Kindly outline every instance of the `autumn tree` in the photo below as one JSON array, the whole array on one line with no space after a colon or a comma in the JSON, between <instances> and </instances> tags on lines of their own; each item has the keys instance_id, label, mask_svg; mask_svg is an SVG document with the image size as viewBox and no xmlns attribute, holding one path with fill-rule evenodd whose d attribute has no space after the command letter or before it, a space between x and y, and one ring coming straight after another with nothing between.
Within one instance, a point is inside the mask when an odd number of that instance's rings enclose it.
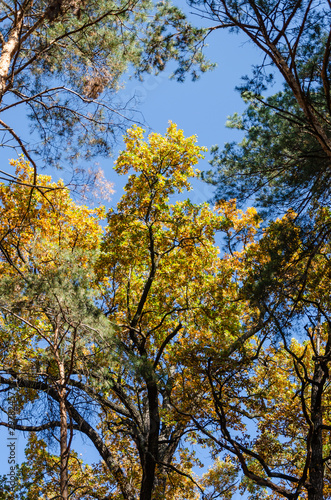
<instances>
[{"instance_id":1,"label":"autumn tree","mask_svg":"<svg viewBox=\"0 0 331 500\"><path fill-rule=\"evenodd\" d=\"M283 219L270 223L260 241L252 244L244 256L247 273L242 291L248 300L257 302L265 309L268 320L258 332L233 353L230 358L218 353L212 353L204 363L209 380L214 407L214 413L207 406L201 419L192 416L197 426L204 434L218 460L204 479L215 492L215 498L222 489L230 499L239 486L241 492L248 490L251 498L320 500L331 497L329 464L330 458L330 399L329 376L330 350L330 281L329 240L321 232L330 216L329 210L324 208L310 220L315 237L315 255L311 255L311 242L305 241L306 233L292 223L296 215L290 211Z\"/></svg>"},{"instance_id":2,"label":"autumn tree","mask_svg":"<svg viewBox=\"0 0 331 500\"><path fill-rule=\"evenodd\" d=\"M50 451L49 439L46 437L42 438L31 432L28 437L28 442L25 449L25 461L17 467L16 474L14 478L13 485L8 484L8 480L6 476L0 476L1 499L5 500L28 500L56 498L60 498L59 490L60 463L58 453ZM99 465L92 466L85 464L77 452L71 449L68 464L69 477L68 486L70 493L70 497L79 500L91 500L109 498L109 494L112 490L112 484L108 481L106 476L101 469Z\"/></svg>"},{"instance_id":3,"label":"autumn tree","mask_svg":"<svg viewBox=\"0 0 331 500\"><path fill-rule=\"evenodd\" d=\"M102 232L98 222L103 213L102 209L90 210L73 202L62 182L52 183L49 177L43 176L38 179L44 186L44 191L36 190L33 197L26 189L26 184L31 182L34 174L32 168L22 159L16 163L18 183L11 186L1 185L1 209L4 214L2 232L8 234L4 248L16 247L16 260L9 263L6 259L1 265L1 310L3 315L1 328L2 336L2 371L13 374L29 374L31 381L45 380L60 409L56 413L57 425L50 424L45 414L38 430L60 428L59 490L61 498L68 499L68 466L73 427L65 406L67 395L67 379L78 362L82 363L92 341L90 336L98 326L98 312L91 296L87 268L91 266L91 252L96 249ZM21 400L21 409L35 401L35 395L31 391ZM27 212L22 222L21 210ZM26 412L28 422L33 417Z\"/></svg>"},{"instance_id":4,"label":"autumn tree","mask_svg":"<svg viewBox=\"0 0 331 500\"><path fill-rule=\"evenodd\" d=\"M192 2L203 14L217 23L213 30L223 28L243 33L265 56L261 65L254 68L252 77L246 77L240 89L248 107L243 116L233 115L229 125L246 133L240 144L227 144L224 150L215 147L213 164L218 170L209 172L209 180L217 185L216 199L239 197L242 203L253 197L271 215L289 211L283 220L270 223L260 242L253 245L245 258L245 265L252 266L251 276L242 291L248 300L259 303L265 310L268 320L255 339L245 343L240 352L234 353L232 363L214 354L206 368L210 382L216 415L206 411L204 426L196 422L203 432L209 424L208 439L226 455L223 462L217 462L208 480L230 498L234 490L238 470L243 472L253 498L301 498L318 499L329 498L329 450L328 379L330 319L329 298L330 187L328 181L330 166L330 3L309 1L290 2L276 1L259 2L255 1L231 2L219 0L211 3L202 1ZM283 77L284 89L271 97L262 97L268 92L275 73Z\"/></svg>"},{"instance_id":5,"label":"autumn tree","mask_svg":"<svg viewBox=\"0 0 331 500\"><path fill-rule=\"evenodd\" d=\"M140 498L172 498L176 493L167 486L166 476L174 469L175 452L182 438L188 431L189 421L173 410L174 403L185 406L191 398L193 388L187 378L185 366L190 363L190 348L202 353L209 342L226 342L223 337L213 339L213 329L208 325L207 312L224 307L217 320L225 328L231 328L225 311L228 305L224 301L218 306L218 286L229 296L236 292L231 282L232 271L229 263L218 259L214 241L215 230L222 230L223 218L209 209L207 205L197 206L187 200L171 204L169 198L190 187L188 179L196 174L192 167L201 155L194 138L184 139L182 131L178 131L174 125L170 125L165 138L152 133L147 144L143 139L142 129L136 128L130 130L125 140L127 148L116 161L116 171L126 174L134 172L129 178L126 191L115 212L109 212L101 262L102 274L107 268L105 301L110 315L121 327L120 339L123 346L123 379L125 364L128 375L126 392L113 382L114 394L130 412L131 429L130 433L141 458L141 481ZM256 214L252 211L241 223L254 233ZM195 386L200 398L199 405L203 396L203 379ZM186 461L181 455L182 464L176 465L178 472ZM241 311L233 310L233 320ZM190 494L187 489L182 496L187 499Z\"/></svg>"},{"instance_id":6,"label":"autumn tree","mask_svg":"<svg viewBox=\"0 0 331 500\"><path fill-rule=\"evenodd\" d=\"M256 212L252 208L245 214L237 210L233 203L226 204L217 212L204 205L194 205L188 200L172 203L169 197L190 188L189 179L197 174L194 168L202 154L195 137L186 138L172 123L164 137L151 133L148 141L144 141L142 129L135 127L127 132L125 149L116 162L117 171L126 175L131 170L125 192L116 209L109 212L108 221L100 248L96 247L95 278L90 277L90 265L86 271L90 289L96 291L97 303L108 331L97 314L98 326L85 322L79 324L82 345L69 364L64 364L65 378L65 409L70 428L87 436L101 456L100 472L114 497L126 499L176 498L185 500L198 498L202 487L192 478L192 467L195 462L194 451L185 445L185 436L194 436L195 429L187 415L188 408L195 408L197 415L207 403L210 407L208 379L202 369L198 379L190 379L198 358L203 359L211 352L226 350L230 353L259 330L264 323L264 311L256 306L251 307L237 295L244 272L237 255L221 259L214 239L216 231L222 231L225 236L232 223L236 228L236 237L244 246L253 241L259 222ZM55 384L60 374L54 351L37 342L41 334L28 324L47 329L54 344L54 334L48 318L40 325L40 307L47 307L37 302L38 295L33 293L28 296L32 306L25 309L24 314L15 312L15 304L2 304L3 320L8 326L17 318L16 335L32 336L38 347L34 357L30 354L27 369L12 368L10 359L4 358L1 381L4 387L15 387L23 400L22 412L15 429L37 432L60 427L60 421L51 417L46 422L31 410L49 398L58 409L60 401ZM61 211L52 212L40 196L29 226L48 225L48 215L39 213L40 209L48 211L51 218L57 215L64 241L72 242L61 219ZM27 262L43 263L41 270L53 265L54 257L45 260L36 252L29 238ZM68 321L72 305L68 300L62 307L60 317L65 313L65 339L72 352L73 344ZM75 246L85 256L84 233L88 239L88 245L98 245L97 238L82 228ZM34 371L38 356L45 360L45 352L53 370ZM44 241L45 249L58 255L57 245L46 232ZM13 267L3 261L3 280L9 269L14 273ZM91 213L82 218L78 211L77 217L89 224ZM52 194L61 200L63 195L60 189ZM66 207L74 203L67 200L62 213L66 218ZM20 419L29 415L29 422L25 425ZM68 479L69 494L74 495L71 483ZM46 458L44 464L51 464L51 458ZM32 453L29 460L39 460ZM90 335L84 330L95 328ZM12 186L13 193L20 189ZM29 396L29 406L24 406Z\"/></svg>"}]
</instances>

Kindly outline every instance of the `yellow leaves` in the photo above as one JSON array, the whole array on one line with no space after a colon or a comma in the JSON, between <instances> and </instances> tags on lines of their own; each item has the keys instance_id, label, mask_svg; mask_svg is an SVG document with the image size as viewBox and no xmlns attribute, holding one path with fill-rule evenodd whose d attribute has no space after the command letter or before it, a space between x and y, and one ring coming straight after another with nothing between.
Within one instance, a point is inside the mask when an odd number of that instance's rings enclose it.
<instances>
[{"instance_id":1,"label":"yellow leaves","mask_svg":"<svg viewBox=\"0 0 331 500\"><path fill-rule=\"evenodd\" d=\"M239 470L239 465L230 456L226 456L223 461L217 457L213 464L205 474L203 474L202 485L206 488L212 488L216 493L223 492L221 498L224 500L231 500L234 494L237 490L237 483L238 485L237 477Z\"/></svg>"},{"instance_id":2,"label":"yellow leaves","mask_svg":"<svg viewBox=\"0 0 331 500\"><path fill-rule=\"evenodd\" d=\"M11 164L15 166L18 182L8 186L0 185L1 220L0 225L0 235L4 238L3 244L13 261L22 271L32 266L44 270L50 266L59 264L63 250L78 249L90 250L97 248L102 231L99 221L104 217L104 208L90 209L83 205L79 205L71 199L69 191L60 179L57 183L51 181L51 176L37 175L37 187L31 187L33 182L33 170L22 156L19 160L12 160ZM13 252L13 248L17 248L17 252ZM84 256L81 262L84 266ZM2 270L6 264L2 263Z\"/></svg>"},{"instance_id":3,"label":"yellow leaves","mask_svg":"<svg viewBox=\"0 0 331 500\"><path fill-rule=\"evenodd\" d=\"M289 472L295 476L300 475L300 467L303 466L305 450L301 445L308 431L308 425L302 410L302 398L304 398L307 410L309 413L310 402L309 386L303 387L302 382L305 376L304 366L307 371L308 376L312 378L313 368L311 362L313 353L309 345L304 345L295 338L288 342L287 349L282 345L273 344L261 352L259 363L251 373L252 393L259 394L259 397L251 398L250 413L258 415L258 433L254 446L255 451L272 466L282 463L284 464L288 462ZM295 359L300 360L295 367ZM301 374L302 381L298 375L298 370Z\"/></svg>"},{"instance_id":4,"label":"yellow leaves","mask_svg":"<svg viewBox=\"0 0 331 500\"><path fill-rule=\"evenodd\" d=\"M124 140L126 144L126 151L122 152L115 163L115 168L118 173L128 173L131 167L137 172L139 171L151 174L156 174L168 171L167 175L174 173L176 178L180 180L180 174L186 172L186 176L194 176L195 172L192 168L198 161L198 159L204 156L200 153L207 149L196 146L196 136L185 138L182 130L178 130L176 125L171 122L164 137L156 133L149 134L148 143L144 142L144 131L142 128L135 126L128 130ZM176 166L180 168L172 172Z\"/></svg>"},{"instance_id":5,"label":"yellow leaves","mask_svg":"<svg viewBox=\"0 0 331 500\"><path fill-rule=\"evenodd\" d=\"M128 130L125 138L126 150L121 152L115 164L115 170L121 174L127 174L131 168L137 173L130 175L125 189L127 194L122 197L119 207L123 212L134 213L139 217L144 217L149 213L151 203L153 203L153 214L157 213L164 208L169 196L176 192L180 192L191 187L188 178L197 176L197 171L193 168L203 156L202 152L206 149L196 145L196 137L185 138L182 130L178 130L176 124L170 124L164 137L155 133L149 135L147 143L143 138L144 131L140 128L135 126Z\"/></svg>"},{"instance_id":6,"label":"yellow leaves","mask_svg":"<svg viewBox=\"0 0 331 500\"><path fill-rule=\"evenodd\" d=\"M35 433L30 433L27 446L25 452L26 459L21 468L24 483L29 485L27 500L45 500L56 497L60 497L59 470L60 472L60 458L56 455L49 452L46 442L42 439L38 438ZM68 472L69 470L68 485L70 498L74 500L79 500L82 498L92 498L92 494L104 497L109 491L110 483L108 475L102 463L92 466L85 464L75 451L71 450L68 463Z\"/></svg>"},{"instance_id":7,"label":"yellow leaves","mask_svg":"<svg viewBox=\"0 0 331 500\"><path fill-rule=\"evenodd\" d=\"M201 156L202 148L196 146L196 137L185 139L183 133L174 124L170 124L165 137L153 133L145 143L142 129L134 127L127 132L126 151L121 153L116 163L116 170L120 173L128 173L131 167L135 173L129 176L125 193L115 210L111 210L108 215L108 223L102 247L103 252L97 264L99 277L103 282L109 307L115 310L114 321L121 324L128 324L140 302L146 282L153 272L152 283L145 301L139 326L146 337L146 345L150 350L148 355L153 356L171 330L181 321L192 343L199 349L208 342L220 345L224 335L217 339L213 338L213 328L228 332L226 344L239 324L247 303L229 305L237 296L234 276L243 266L237 255L221 258L215 242L215 233L220 230L227 231L231 227L246 246L252 242L261 221L252 207L245 212L237 210L234 201L224 202L215 212L207 204L195 205L188 200L173 204L169 203L169 195L189 187L189 177L196 175L193 167ZM176 348L168 346L168 350L177 353L182 342L182 332L176 338ZM183 350L187 353L188 349L183 342Z\"/></svg>"},{"instance_id":8,"label":"yellow leaves","mask_svg":"<svg viewBox=\"0 0 331 500\"><path fill-rule=\"evenodd\" d=\"M233 199L226 202L223 200L216 205L216 210L219 214L223 215L222 228L232 236L233 232L236 236L236 239L242 242L244 247L254 242L254 238L262 221L255 208L250 207L244 212L236 208L236 200Z\"/></svg>"}]
</instances>

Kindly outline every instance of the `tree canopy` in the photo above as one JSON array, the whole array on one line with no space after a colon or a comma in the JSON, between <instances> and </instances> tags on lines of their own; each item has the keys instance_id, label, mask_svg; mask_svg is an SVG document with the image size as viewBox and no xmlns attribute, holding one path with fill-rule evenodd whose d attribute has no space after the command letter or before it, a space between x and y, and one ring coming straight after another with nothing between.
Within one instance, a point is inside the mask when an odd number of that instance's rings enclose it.
<instances>
[{"instance_id":1,"label":"tree canopy","mask_svg":"<svg viewBox=\"0 0 331 500\"><path fill-rule=\"evenodd\" d=\"M310 232L305 232L292 211L267 226L259 238L260 218L255 209L237 210L235 200L219 203L215 209L186 200L173 203L172 198L190 187L190 178L199 175L195 166L205 150L197 145L195 136L187 138L171 123L164 137L154 132L145 140L141 127L130 128L125 138L126 149L119 154L115 167L120 174L129 175L124 194L115 209L110 209L103 229L104 208L90 209L73 201L62 181L54 183L48 175L37 177L45 190L26 191L26 184L31 184L34 171L23 158L16 162L18 182L1 186L2 231L9 233L8 245L17 248L12 262L2 258L0 279L2 412L8 412L12 397L16 403L15 421L1 420L0 425L29 433L25 462L16 469L14 489L3 479L4 498L72 498L175 499L232 498L238 488L256 498L278 498L315 500L329 497L329 401L328 366L330 355L330 247L325 233L331 213L326 207L310 214ZM100 463L87 465L75 449L75 435L84 435L100 454ZM200 464L194 443L210 448L213 464L200 479L192 471ZM25 205L28 196L30 207L22 224L21 210ZM214 239L221 236L227 250L221 252Z\"/></svg>"},{"instance_id":2,"label":"tree canopy","mask_svg":"<svg viewBox=\"0 0 331 500\"><path fill-rule=\"evenodd\" d=\"M192 477L192 467L196 462L195 453L185 443L186 436L194 436L195 428L186 414L194 399L197 415L209 389L204 371L199 369L199 379L194 381L195 359L225 348L236 349L236 341L253 336L263 318L257 308L251 309L238 295L241 272L237 256L220 258L214 239L217 231L227 232L232 220L237 229L237 238L246 244L253 239L259 220L253 208L243 215L231 202L215 212L206 205L194 205L188 200L172 204L168 197L190 188L189 178L198 175L194 167L202 154L195 137L186 138L172 123L164 137L152 133L146 143L141 129L136 127L128 131L125 150L118 156L116 170L126 174L132 169L125 192L116 209L109 212L103 237L98 220L103 211L76 206L61 182L54 186L48 178L38 179L53 188L47 201L36 189L33 193L27 226L20 229L20 251L14 266L4 260L2 264L2 385L14 389L22 405L14 427L18 430L48 434L50 441L59 436L61 446L57 466L55 456L36 457L37 442L44 451L46 446L31 436L26 462L19 473L23 476L35 460L39 464L35 473L40 475L43 467L50 468L39 487L45 496L56 490L62 497L90 495L90 487L82 471L80 490L76 494L75 457L70 444L75 433L83 433L90 439L103 460L92 474L101 474L100 491L112 492L113 497L126 499L177 498L198 498L202 489ZM21 208L17 202L24 187L15 184L10 188L3 185L1 194L5 211L12 207L12 220ZM22 159L18 164L18 178L26 179L34 173ZM248 327L240 327L241 319L250 314ZM46 406L50 409L47 415L37 409ZM57 471L59 484L50 479ZM14 356L7 356L8 349Z\"/></svg>"},{"instance_id":3,"label":"tree canopy","mask_svg":"<svg viewBox=\"0 0 331 500\"><path fill-rule=\"evenodd\" d=\"M247 133L241 143L213 149L215 171L208 179L218 185L215 206L194 203L183 196L200 173L196 166L206 150L171 122L164 136L154 132L147 137L138 125L128 128L114 169L128 179L122 196L114 209L91 208L75 201L65 184L39 172L29 151L12 129L4 127L27 155L12 161L17 173L0 186L0 291L1 427L28 435L25 461L10 470L14 480L0 479L3 500L8 499L191 500L232 500L238 493L252 500L323 500L331 497L330 466L330 398L329 367L331 354L330 279L330 191L328 179L331 153L330 132L330 4L316 1L198 1L189 3L218 24L210 30L225 28L243 32L267 57L240 88L248 106L242 117L235 114L229 124ZM180 64L176 74L181 81L187 72L208 69L199 49L207 32L191 28L178 10L166 3L100 4L56 2L3 3L3 48L0 58L0 78L7 111L19 104L30 106L47 144L56 128L57 140L67 140L73 160L79 148L91 158L94 149L107 152L111 109L103 97L114 93L126 66L133 65L139 75L156 67L158 72L173 58ZM101 460L91 466L79 454L76 437L83 436L96 450ZM266 98L273 77L267 74L269 64L284 77L284 89ZM242 203L250 197L268 212L265 221L254 208L238 209L236 198ZM201 447L207 450L212 464L199 476ZM46 148L54 164L61 158ZM88 116L78 106L94 110Z\"/></svg>"},{"instance_id":4,"label":"tree canopy","mask_svg":"<svg viewBox=\"0 0 331 500\"><path fill-rule=\"evenodd\" d=\"M252 77L246 77L240 89L244 98L250 104L242 117L235 115L230 122L231 126L245 131L245 138L239 145L228 144L222 152L215 148L213 163L217 170L211 173L211 180L218 185L217 197L237 194L242 198L254 195L263 206L270 208L273 204L301 209L311 202L328 204L330 200L328 177L330 170L331 147L330 136L330 15L330 2L308 1L291 2L274 0L264 2L254 1L231 2L221 0L212 3L201 1L189 3L198 6L198 11L217 23L214 29L227 28L242 33L265 54L262 64L255 66ZM272 82L275 73L281 76L284 83L284 90L268 98L262 97Z\"/></svg>"}]
</instances>

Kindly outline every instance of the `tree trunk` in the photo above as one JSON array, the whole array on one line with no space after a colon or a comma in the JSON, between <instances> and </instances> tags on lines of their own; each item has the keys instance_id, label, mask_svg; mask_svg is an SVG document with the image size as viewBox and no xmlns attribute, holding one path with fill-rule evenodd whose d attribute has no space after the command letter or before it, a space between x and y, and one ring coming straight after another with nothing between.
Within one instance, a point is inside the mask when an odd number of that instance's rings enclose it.
<instances>
[{"instance_id":1,"label":"tree trunk","mask_svg":"<svg viewBox=\"0 0 331 500\"><path fill-rule=\"evenodd\" d=\"M2 47L0 59L0 102L1 102L6 89L9 71L13 57L18 48L19 43L19 39L22 21L22 15L19 11L18 18L16 24L11 31L8 37L7 42L2 41Z\"/></svg>"},{"instance_id":2,"label":"tree trunk","mask_svg":"<svg viewBox=\"0 0 331 500\"><path fill-rule=\"evenodd\" d=\"M323 420L322 399L323 389L325 381L325 374L319 358L319 349L320 337L319 326L318 328L316 342L316 351L318 356L316 357L311 395L311 421L313 425L313 429L311 441L311 460L309 468L308 500L323 500L324 469L323 458L323 443L322 428Z\"/></svg>"},{"instance_id":3,"label":"tree trunk","mask_svg":"<svg viewBox=\"0 0 331 500\"><path fill-rule=\"evenodd\" d=\"M69 496L68 489L68 461L69 457L68 440L68 425L67 421L66 398L66 390L64 386L65 381L64 374L64 367L62 364L60 367L61 387L59 393L60 419L60 487L60 494L61 500L68 500Z\"/></svg>"},{"instance_id":4,"label":"tree trunk","mask_svg":"<svg viewBox=\"0 0 331 500\"><path fill-rule=\"evenodd\" d=\"M155 477L156 462L158 458L158 454L160 423L159 411L158 392L157 386L152 373L146 382L147 384L149 415L149 431L148 436L147 449L144 454L143 471L140 494L140 500L152 500L152 494L154 489Z\"/></svg>"}]
</instances>

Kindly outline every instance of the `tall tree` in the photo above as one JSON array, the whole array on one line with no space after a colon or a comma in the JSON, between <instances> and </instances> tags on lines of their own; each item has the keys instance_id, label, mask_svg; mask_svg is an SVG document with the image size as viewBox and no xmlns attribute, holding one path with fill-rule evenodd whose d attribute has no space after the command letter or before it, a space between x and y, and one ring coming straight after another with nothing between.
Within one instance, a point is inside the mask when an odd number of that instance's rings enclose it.
<instances>
[{"instance_id":1,"label":"tall tree","mask_svg":"<svg viewBox=\"0 0 331 500\"><path fill-rule=\"evenodd\" d=\"M170 125L165 136L150 134L148 142L144 140L142 130L138 128L129 129L126 141L126 150L121 153L116 164L117 171L125 174L134 169L116 211L110 211L100 254L95 264L96 280L89 286L95 288L104 319L115 331L110 336L101 324L94 328L93 342L86 344L86 333L82 337L85 348L73 361L73 368L66 372L66 394L65 405L73 431L85 434L95 446L103 461L103 474L112 485L114 497L126 499L198 498L199 488L190 475L195 456L185 445L185 437L194 431L186 414L187 408L193 405L197 412L207 403L208 381L204 373L192 385L191 376L197 358L203 359L210 351L220 351L226 347L232 352L246 339L253 336L263 323L263 313L256 306L251 308L237 296L243 271L237 256L220 259L214 239L216 230L226 231L231 224L236 227L236 237L244 244L254 238L259 220L253 208L244 214L236 210L233 203L225 204L219 214L205 205L197 206L187 200L171 204L169 197L190 187L189 178L196 175L194 167L201 155L201 148L197 146L195 137L186 138L174 125ZM53 361L53 380L43 371L36 376L33 367L37 360L31 357L31 367L23 372L18 368L14 370L4 361L1 381L5 387L16 387L22 395L33 393L37 407L49 397L58 408L59 398L52 381L58 379L58 369ZM19 430L42 432L48 428L59 428L60 422L52 418L46 422L31 415L29 426L19 422L14 426ZM17 312L11 307L3 305L4 321L8 321ZM40 321L31 306L25 313L30 323ZM48 216L41 217L36 211L34 224L47 224ZM50 245L57 255L57 245L45 235L45 249ZM77 248L82 248L84 257L84 235L79 233ZM61 234L65 235L66 228L58 214ZM241 319L249 315L250 321L240 328ZM70 318L70 305L68 300L64 309ZM96 238L86 235L91 244L97 244ZM18 331L26 331L26 321L24 328L18 323ZM31 259L35 253L33 247L29 247ZM43 346L39 345L41 355L46 355ZM13 268L4 263L4 270ZM32 297L32 304L36 302L36 296ZM54 355L47 349L47 356ZM42 197L37 207L42 206Z\"/></svg>"},{"instance_id":2,"label":"tall tree","mask_svg":"<svg viewBox=\"0 0 331 500\"><path fill-rule=\"evenodd\" d=\"M260 242L247 255L246 264L252 265L251 281L243 291L247 299L259 302L269 317L268 325L262 329L254 341L243 346L241 356L231 363L211 358L207 368L216 415L206 415L205 421L216 426L217 432L209 432L208 437L218 450L226 450L236 458L216 465L214 473L225 488L227 483L225 473L230 470L232 482L238 470L243 471L253 498L305 498L317 500L330 497L328 464L329 456L329 410L330 317L329 304L330 186L328 181L330 169L330 42L330 2L238 1L191 2L217 23L216 29L227 28L244 33L266 56L240 89L249 106L242 117L233 116L229 125L247 132L240 145L228 144L223 151L215 148L213 162L219 172L210 172L209 180L218 185L217 198L239 195L242 202L253 195L271 213L295 207L301 216L290 211L284 219L270 224ZM273 77L267 74L270 66L281 74L285 83L283 91L267 98L262 97Z\"/></svg>"},{"instance_id":3,"label":"tall tree","mask_svg":"<svg viewBox=\"0 0 331 500\"><path fill-rule=\"evenodd\" d=\"M216 485L216 490L229 488L229 498L235 493L236 476L240 470L243 476L240 488L249 490L251 498L320 500L331 497L330 454L330 398L329 375L331 330L330 301L330 244L323 238L323 245L316 244L314 257L311 253L311 243L306 247L305 234L292 224L295 214L289 213L286 217L270 224L260 242L252 244L245 257L248 275L242 290L248 300L259 301L269 317L268 324L262 327L259 333L232 355L232 360L216 353L210 357L206 366L214 403L214 413L206 410L204 418L200 421L193 416L199 429L205 434L215 453L226 458L224 462L216 462L214 470L206 480L211 485ZM312 222L316 238L330 216L330 211L323 208ZM227 469L231 472L230 480L223 474Z\"/></svg>"},{"instance_id":4,"label":"tall tree","mask_svg":"<svg viewBox=\"0 0 331 500\"><path fill-rule=\"evenodd\" d=\"M252 78L248 78L241 88L246 98L252 102L242 120L235 117L235 126L248 131L245 139L238 149L228 145L223 153L215 155L215 163L220 167L221 181L232 187L236 184L242 187L242 193L249 186L248 196L259 191L258 196L269 194L276 195L276 201L282 203L286 196L291 195L289 203L304 204L312 198L330 202L330 192L327 180L330 170L331 148L330 119L330 48L331 38L330 25L331 11L329 2L309 0L291 2L279 0L257 1L236 1L218 0L211 2L201 0L190 3L199 7L205 15L217 23L213 29L227 28L244 33L265 55L263 63L255 68ZM286 90L266 100L261 96L270 82L269 67L283 76ZM218 196L222 196L220 183ZM219 181L216 173L214 181ZM284 188L285 196L281 195Z\"/></svg>"},{"instance_id":5,"label":"tall tree","mask_svg":"<svg viewBox=\"0 0 331 500\"><path fill-rule=\"evenodd\" d=\"M201 52L205 33L190 26L181 11L167 2L155 4L148 0L115 2L107 0L95 2L81 0L23 1L9 0L1 2L0 11L0 110L1 116L0 127L4 134L2 146L8 143L24 154L36 168L33 152L38 152L50 163L57 164L63 152L72 160L83 153L86 159L95 154L109 154L110 141L116 130L131 115L126 111L127 103L121 105L115 101L114 94L119 87L121 77L130 64L140 76L152 70L162 71L169 60L178 61L177 76L181 80L189 71L195 79L199 71L204 71L209 67ZM32 120L32 128L38 130L41 142L32 144L19 131L10 115L15 107L26 109L26 113Z\"/></svg>"},{"instance_id":6,"label":"tall tree","mask_svg":"<svg viewBox=\"0 0 331 500\"><path fill-rule=\"evenodd\" d=\"M104 214L102 209L90 210L85 207L74 204L62 182L55 184L46 175L40 180L46 188L43 192L36 190L33 197L26 189L26 183L31 183L34 171L22 160L17 163L17 177L20 183L9 186L1 185L2 218L3 222L2 232L9 233L6 244L17 248L16 260L8 268L3 261L1 267L1 309L4 316L1 326L3 346L2 357L2 369L13 374L29 373L32 381L46 380L60 408L55 417L60 431L59 491L62 499L68 500L68 468L73 429L66 407L67 391L67 379L73 372L78 362L82 363L91 342L91 335L99 325L97 308L93 303L90 290L91 282L85 269L91 262L90 252L96 249L101 232L98 220ZM21 409L35 401L35 396L31 390L21 401ZM25 208L28 199L30 205L22 224L21 210ZM40 429L54 429L47 419L42 424ZM27 420L34 418L27 414Z\"/></svg>"}]
</instances>

